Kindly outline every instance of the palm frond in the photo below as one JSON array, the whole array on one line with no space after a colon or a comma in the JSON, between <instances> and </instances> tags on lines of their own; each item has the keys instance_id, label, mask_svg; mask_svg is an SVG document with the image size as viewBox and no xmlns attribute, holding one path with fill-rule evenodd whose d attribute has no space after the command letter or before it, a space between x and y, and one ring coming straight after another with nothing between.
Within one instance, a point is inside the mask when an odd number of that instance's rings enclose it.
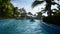
<instances>
[{"instance_id":1,"label":"palm frond","mask_svg":"<svg viewBox=\"0 0 60 34\"><path fill-rule=\"evenodd\" d=\"M32 9L33 8L38 5L44 2L45 1L34 1L32 5Z\"/></svg>"},{"instance_id":2,"label":"palm frond","mask_svg":"<svg viewBox=\"0 0 60 34\"><path fill-rule=\"evenodd\" d=\"M53 5L58 4L55 2L50 3Z\"/></svg>"},{"instance_id":3,"label":"palm frond","mask_svg":"<svg viewBox=\"0 0 60 34\"><path fill-rule=\"evenodd\" d=\"M54 2L52 2L52 5L56 5L55 4L59 6L56 8L60 9L60 5L58 3Z\"/></svg>"},{"instance_id":4,"label":"palm frond","mask_svg":"<svg viewBox=\"0 0 60 34\"><path fill-rule=\"evenodd\" d=\"M56 5L55 4L59 6L60 6L58 3L54 2L52 2L52 5Z\"/></svg>"}]
</instances>

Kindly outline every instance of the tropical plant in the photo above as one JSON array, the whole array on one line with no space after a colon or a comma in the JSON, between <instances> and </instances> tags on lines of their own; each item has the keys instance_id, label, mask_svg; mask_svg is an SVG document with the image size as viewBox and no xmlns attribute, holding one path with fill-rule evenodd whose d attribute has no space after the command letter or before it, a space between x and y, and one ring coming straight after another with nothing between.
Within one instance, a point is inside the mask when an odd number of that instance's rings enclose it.
<instances>
[{"instance_id":1,"label":"tropical plant","mask_svg":"<svg viewBox=\"0 0 60 34\"><path fill-rule=\"evenodd\" d=\"M20 13L18 10L18 7L14 7L14 12L13 13L14 17L19 17Z\"/></svg>"},{"instance_id":2,"label":"tropical plant","mask_svg":"<svg viewBox=\"0 0 60 34\"><path fill-rule=\"evenodd\" d=\"M36 13L38 14L37 17L39 19L41 19L42 15L42 13L40 12Z\"/></svg>"},{"instance_id":3,"label":"tropical plant","mask_svg":"<svg viewBox=\"0 0 60 34\"><path fill-rule=\"evenodd\" d=\"M30 12L28 12L29 15L34 15Z\"/></svg>"},{"instance_id":4,"label":"tropical plant","mask_svg":"<svg viewBox=\"0 0 60 34\"><path fill-rule=\"evenodd\" d=\"M47 11L48 16L51 16L52 15L51 6L52 5L56 5L54 4L60 5L54 1L56 0L35 0L32 5L33 8L38 5L43 3L46 2L46 5L44 6L46 6L44 10L46 13Z\"/></svg>"},{"instance_id":5,"label":"tropical plant","mask_svg":"<svg viewBox=\"0 0 60 34\"><path fill-rule=\"evenodd\" d=\"M14 7L10 1L11 0L0 0L0 17L11 17L13 12L13 9Z\"/></svg>"}]
</instances>

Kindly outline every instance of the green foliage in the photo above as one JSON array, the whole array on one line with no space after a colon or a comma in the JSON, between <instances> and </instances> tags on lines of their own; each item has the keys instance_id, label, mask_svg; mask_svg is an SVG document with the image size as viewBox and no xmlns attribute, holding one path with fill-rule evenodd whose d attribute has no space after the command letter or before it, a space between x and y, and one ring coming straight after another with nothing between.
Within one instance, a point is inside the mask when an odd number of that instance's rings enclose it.
<instances>
[{"instance_id":1,"label":"green foliage","mask_svg":"<svg viewBox=\"0 0 60 34\"><path fill-rule=\"evenodd\" d=\"M30 12L28 12L29 15L34 15Z\"/></svg>"},{"instance_id":2,"label":"green foliage","mask_svg":"<svg viewBox=\"0 0 60 34\"><path fill-rule=\"evenodd\" d=\"M43 21L47 23L58 25L60 26L60 10L56 10L55 15L46 17L43 17Z\"/></svg>"},{"instance_id":3,"label":"green foliage","mask_svg":"<svg viewBox=\"0 0 60 34\"><path fill-rule=\"evenodd\" d=\"M1 3L0 8L0 14L1 16L0 17L12 17L13 11L13 7L15 7L11 4L10 0L0 0L0 5Z\"/></svg>"},{"instance_id":4,"label":"green foliage","mask_svg":"<svg viewBox=\"0 0 60 34\"><path fill-rule=\"evenodd\" d=\"M55 16L60 16L60 10L56 10Z\"/></svg>"},{"instance_id":5,"label":"green foliage","mask_svg":"<svg viewBox=\"0 0 60 34\"><path fill-rule=\"evenodd\" d=\"M32 5L33 8L38 5L44 3L42 2L46 2L46 4L44 10L46 13L47 11L48 16L51 16L53 11L51 9L51 5L55 5L55 4L59 6L60 6L59 4L54 1L56 0L44 0L38 1L40 0L35 0ZM59 7L58 6L58 8L59 8Z\"/></svg>"},{"instance_id":6,"label":"green foliage","mask_svg":"<svg viewBox=\"0 0 60 34\"><path fill-rule=\"evenodd\" d=\"M60 26L60 16L47 16L49 17L44 17L43 19L43 23L44 22L51 24L57 25Z\"/></svg>"},{"instance_id":7,"label":"green foliage","mask_svg":"<svg viewBox=\"0 0 60 34\"><path fill-rule=\"evenodd\" d=\"M33 8L38 5L44 2L45 1L34 1L32 5Z\"/></svg>"},{"instance_id":8,"label":"green foliage","mask_svg":"<svg viewBox=\"0 0 60 34\"><path fill-rule=\"evenodd\" d=\"M13 12L14 16L15 17L19 17L20 12L18 12L18 7L14 7L14 14Z\"/></svg>"},{"instance_id":9,"label":"green foliage","mask_svg":"<svg viewBox=\"0 0 60 34\"><path fill-rule=\"evenodd\" d=\"M40 19L41 19L42 15L42 12L38 12L37 15L38 13L37 18Z\"/></svg>"}]
</instances>

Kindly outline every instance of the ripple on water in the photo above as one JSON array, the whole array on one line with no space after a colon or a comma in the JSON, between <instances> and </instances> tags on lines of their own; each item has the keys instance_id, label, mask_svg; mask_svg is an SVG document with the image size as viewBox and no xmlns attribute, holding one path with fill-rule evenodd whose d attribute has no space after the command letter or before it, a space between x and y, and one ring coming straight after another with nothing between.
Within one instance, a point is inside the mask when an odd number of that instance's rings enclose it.
<instances>
[{"instance_id":1,"label":"ripple on water","mask_svg":"<svg viewBox=\"0 0 60 34\"><path fill-rule=\"evenodd\" d=\"M40 26L40 20L35 20L35 22L30 22L30 20L11 20L7 21L5 20L3 24L3 21L1 22L2 24L0 24L0 33L2 31L6 31L7 32L10 34L43 34L43 31L45 34L45 30ZM2 32L4 33L6 32Z\"/></svg>"}]
</instances>

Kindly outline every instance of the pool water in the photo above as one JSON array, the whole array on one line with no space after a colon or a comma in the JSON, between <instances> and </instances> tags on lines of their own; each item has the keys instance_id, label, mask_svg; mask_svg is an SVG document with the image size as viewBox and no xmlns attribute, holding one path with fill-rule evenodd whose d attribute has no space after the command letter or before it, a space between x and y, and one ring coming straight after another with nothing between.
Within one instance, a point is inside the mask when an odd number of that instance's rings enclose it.
<instances>
[{"instance_id":1,"label":"pool water","mask_svg":"<svg viewBox=\"0 0 60 34\"><path fill-rule=\"evenodd\" d=\"M0 34L58 34L56 33L53 32L54 28L53 31L51 27L49 30L49 27L41 23L43 22L40 20L36 20L36 18L34 22L29 21L31 20L30 19L26 19L20 20L13 19L9 20L0 20ZM58 33L59 34L60 31L58 31ZM56 31L57 31L57 30L56 29Z\"/></svg>"}]
</instances>

